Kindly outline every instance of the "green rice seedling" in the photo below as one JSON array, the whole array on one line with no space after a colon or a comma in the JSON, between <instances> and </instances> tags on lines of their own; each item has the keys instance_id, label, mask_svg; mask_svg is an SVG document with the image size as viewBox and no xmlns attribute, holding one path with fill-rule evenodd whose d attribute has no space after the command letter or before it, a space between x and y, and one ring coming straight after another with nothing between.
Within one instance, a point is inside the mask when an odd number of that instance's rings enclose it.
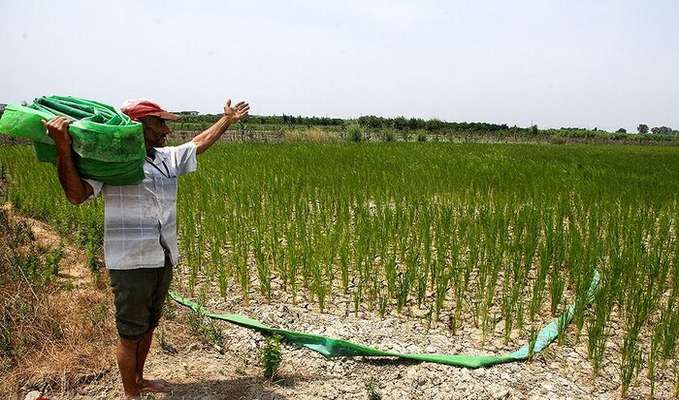
<instances>
[{"instance_id":1,"label":"green rice seedling","mask_svg":"<svg viewBox=\"0 0 679 400\"><path fill-rule=\"evenodd\" d=\"M546 279L550 268L550 264L552 260L552 254L553 248L550 243L551 239L551 231L548 230L546 234L545 242L541 244L539 263L536 280L535 280L529 305L529 318L532 323L535 319L539 312L543 302L546 286Z\"/></svg>"},{"instance_id":2,"label":"green rice seedling","mask_svg":"<svg viewBox=\"0 0 679 400\"><path fill-rule=\"evenodd\" d=\"M648 357L647 364L647 370L648 378L651 384L650 387L651 398L654 398L655 391L656 373L656 366L658 361L659 355L659 351L663 333L662 329L662 325L658 324L651 335L650 350Z\"/></svg>"},{"instance_id":3,"label":"green rice seedling","mask_svg":"<svg viewBox=\"0 0 679 400\"><path fill-rule=\"evenodd\" d=\"M530 330L529 342L528 347L528 359L532 361L534 354L535 345L537 341L538 333L538 329L534 327L531 327Z\"/></svg>"},{"instance_id":4,"label":"green rice seedling","mask_svg":"<svg viewBox=\"0 0 679 400\"><path fill-rule=\"evenodd\" d=\"M556 316L560 307L564 289L565 287L565 281L564 277L560 273L558 264L554 264L551 269L550 291L551 307L551 311L552 315Z\"/></svg>"},{"instance_id":5,"label":"green rice seedling","mask_svg":"<svg viewBox=\"0 0 679 400\"><path fill-rule=\"evenodd\" d=\"M254 254L257 267L260 291L267 300L270 300L272 295L271 288L271 272L268 259L266 258L264 253L263 242L260 235L256 234L254 237L253 247L252 247Z\"/></svg>"},{"instance_id":6,"label":"green rice seedling","mask_svg":"<svg viewBox=\"0 0 679 400\"><path fill-rule=\"evenodd\" d=\"M588 335L588 356L592 363L593 371L593 375L597 376L603 360L606 342L609 335L606 324L610 317L611 308L610 305L610 293L604 289L596 292L593 303L594 317L589 320ZM606 287L608 283L602 283L602 287Z\"/></svg>"}]
</instances>

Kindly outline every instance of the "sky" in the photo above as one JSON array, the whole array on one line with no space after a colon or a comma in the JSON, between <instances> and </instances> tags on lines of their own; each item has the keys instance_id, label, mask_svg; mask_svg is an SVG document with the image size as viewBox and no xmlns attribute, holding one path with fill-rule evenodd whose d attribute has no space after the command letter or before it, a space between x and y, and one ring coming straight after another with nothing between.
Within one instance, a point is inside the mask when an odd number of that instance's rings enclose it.
<instances>
[{"instance_id":1,"label":"sky","mask_svg":"<svg viewBox=\"0 0 679 400\"><path fill-rule=\"evenodd\" d=\"M220 113L226 98L249 101L252 114L322 116L347 118L367 115L436 118L449 121L474 121L557 128L563 126L635 131L638 124L679 128L679 1L538 0L486 1L281 1L36 1L0 0L0 103L16 103L51 94L78 96L120 106L125 99L143 97L153 99L170 111L195 110L207 113Z\"/></svg>"}]
</instances>

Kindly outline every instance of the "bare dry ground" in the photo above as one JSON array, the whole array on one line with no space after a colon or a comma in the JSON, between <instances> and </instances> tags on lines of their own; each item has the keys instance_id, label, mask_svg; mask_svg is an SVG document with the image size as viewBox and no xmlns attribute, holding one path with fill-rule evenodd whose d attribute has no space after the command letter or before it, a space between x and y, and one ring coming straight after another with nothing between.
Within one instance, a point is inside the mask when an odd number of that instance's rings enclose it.
<instances>
[{"instance_id":1,"label":"bare dry ground","mask_svg":"<svg viewBox=\"0 0 679 400\"><path fill-rule=\"evenodd\" d=\"M222 322L215 323L212 329L219 336L207 338L195 332L196 319L182 306L170 305L156 336L146 368L146 377L161 377L175 384L171 395L146 396L150 399L528 399L618 399L620 390L618 371L618 333L614 329L608 356L600 377L593 381L585 339L552 346L529 362L506 364L484 369L471 370L428 363L415 363L385 359L341 358L329 360L309 350L284 346L282 365L273 381L263 379L259 356L264 339L255 332ZM93 283L80 249L67 243L59 280L63 283L70 282L71 290L55 293L51 302L72 313L91 314L92 307L107 307L108 318L101 317L100 327L109 340L97 340L96 353L81 350L93 339L77 332L77 319L62 318L72 341L55 341L27 360L10 376L1 376L0 388L12 387L2 397L23 399L28 391L37 390L50 399L119 399L121 388L113 352L115 340L110 294L107 288ZM303 303L292 305L282 294L269 304L252 292L249 305L244 305L236 289L224 299L214 297L205 304L212 310L246 315L272 325L347 339L384 349L407 352L494 354L515 349L520 337L505 345L501 339L482 343L479 331L467 325L452 336L443 322L430 325L422 319L392 315L380 318L367 309L353 315L349 302L338 301L334 308L323 313ZM660 399L674 398L669 364L659 375L654 395ZM51 246L59 242L59 237L46 225L26 218L39 241ZM629 391L629 399L649 398L650 384L643 370ZM187 279L177 272L175 284Z\"/></svg>"}]
</instances>

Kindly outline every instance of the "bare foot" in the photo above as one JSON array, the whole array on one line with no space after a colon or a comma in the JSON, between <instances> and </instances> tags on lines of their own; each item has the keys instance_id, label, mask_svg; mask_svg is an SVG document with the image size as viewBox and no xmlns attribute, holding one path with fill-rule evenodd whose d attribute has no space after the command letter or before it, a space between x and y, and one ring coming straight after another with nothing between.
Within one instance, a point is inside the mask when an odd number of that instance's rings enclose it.
<instances>
[{"instance_id":1,"label":"bare foot","mask_svg":"<svg viewBox=\"0 0 679 400\"><path fill-rule=\"evenodd\" d=\"M149 380L143 379L139 384L139 388L141 392L162 393L170 393L172 390L172 386L166 381L161 379L155 380Z\"/></svg>"}]
</instances>

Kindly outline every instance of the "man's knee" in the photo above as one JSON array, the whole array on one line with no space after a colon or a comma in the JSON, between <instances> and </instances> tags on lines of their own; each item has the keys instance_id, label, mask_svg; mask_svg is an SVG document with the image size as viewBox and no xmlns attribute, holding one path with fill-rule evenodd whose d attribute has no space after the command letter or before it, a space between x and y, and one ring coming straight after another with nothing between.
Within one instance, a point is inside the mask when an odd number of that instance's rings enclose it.
<instances>
[{"instance_id":1,"label":"man's knee","mask_svg":"<svg viewBox=\"0 0 679 400\"><path fill-rule=\"evenodd\" d=\"M141 333L133 335L128 335L119 333L119 339L123 345L132 345L136 346L140 342L147 339L152 336L153 332L154 332L155 326L149 324L148 328Z\"/></svg>"},{"instance_id":2,"label":"man's knee","mask_svg":"<svg viewBox=\"0 0 679 400\"><path fill-rule=\"evenodd\" d=\"M119 339L120 339L120 343L124 348L132 350L136 350L136 349L141 341L143 340L143 336L135 337L126 337L120 336Z\"/></svg>"}]
</instances>

